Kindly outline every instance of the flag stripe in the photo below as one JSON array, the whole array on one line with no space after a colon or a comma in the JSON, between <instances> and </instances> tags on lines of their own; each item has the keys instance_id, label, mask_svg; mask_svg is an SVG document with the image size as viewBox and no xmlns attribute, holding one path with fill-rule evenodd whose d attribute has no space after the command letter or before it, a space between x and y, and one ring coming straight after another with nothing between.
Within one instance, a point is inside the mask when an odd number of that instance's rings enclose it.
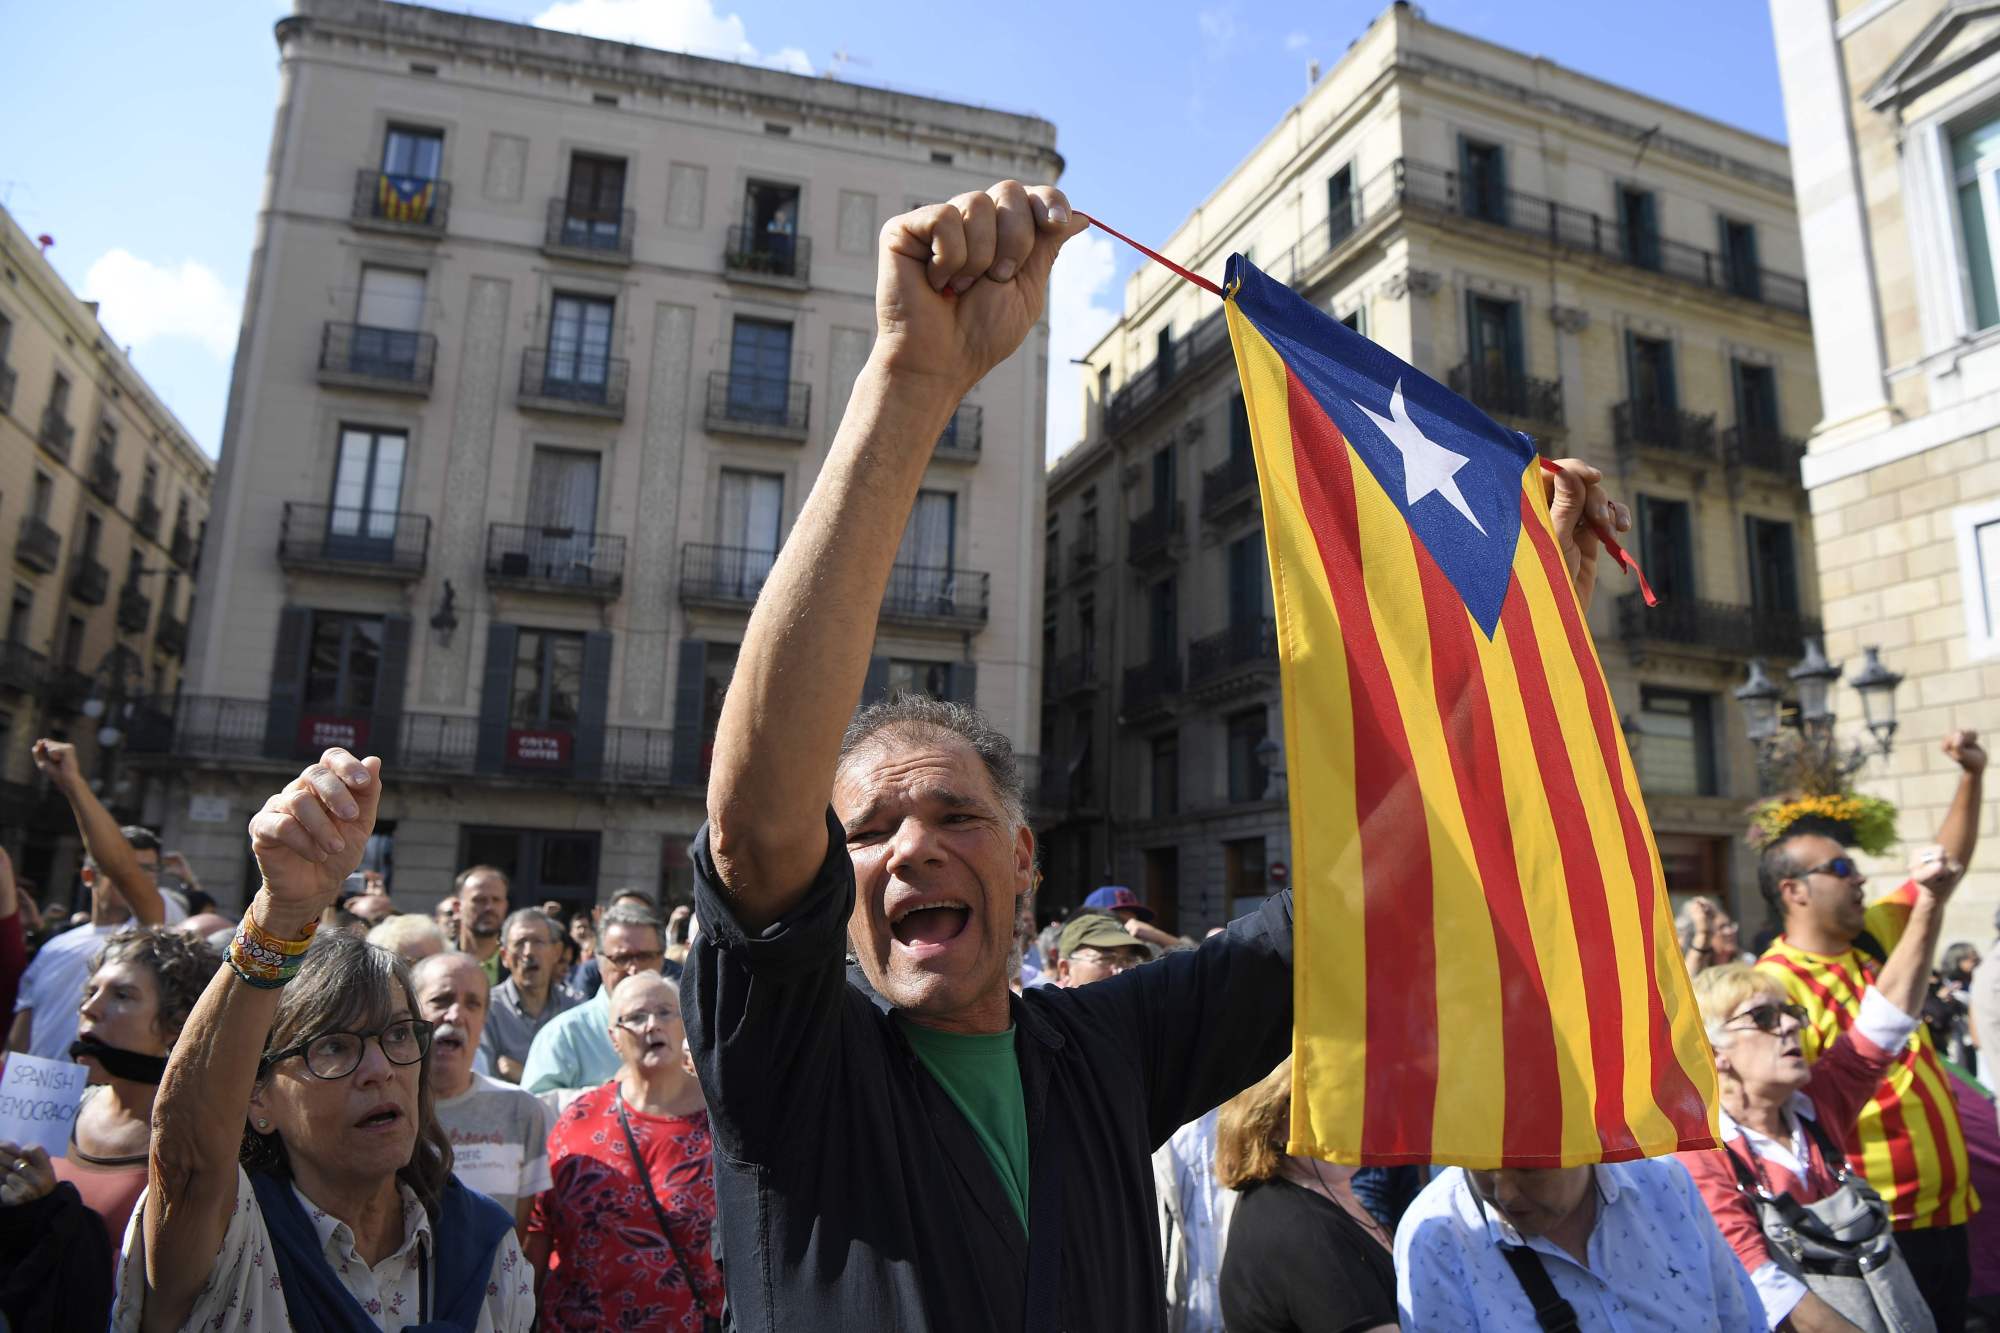
<instances>
[{"instance_id":1,"label":"flag stripe","mask_svg":"<svg viewBox=\"0 0 2000 1333\"><path fill-rule=\"evenodd\" d=\"M1521 526L1538 557L1581 675L1598 746L1619 818L1627 860L1638 896L1639 952L1643 960L1653 1102L1668 1119L1681 1149L1714 1146L1716 1137L1710 1110L1683 1064L1663 998L1662 984L1673 987L1683 1027L1699 1029L1696 1007L1684 967L1660 968L1658 945L1667 922L1665 896L1659 883L1657 855L1630 799L1622 760L1623 742L1596 654L1568 575L1542 508L1523 490ZM1705 1041L1690 1041L1691 1055L1712 1067L1712 1054Z\"/></svg>"},{"instance_id":2,"label":"flag stripe","mask_svg":"<svg viewBox=\"0 0 2000 1333\"><path fill-rule=\"evenodd\" d=\"M1362 1134L1370 1162L1428 1162L1438 1074L1431 868L1424 807L1398 702L1365 597L1355 485L1348 444L1295 375L1287 374L1287 399L1301 499L1340 622L1351 690L1356 796L1364 881L1363 933L1368 948L1366 1039L1370 1051L1397 1053L1393 1059L1371 1061L1365 1076Z\"/></svg>"}]
</instances>

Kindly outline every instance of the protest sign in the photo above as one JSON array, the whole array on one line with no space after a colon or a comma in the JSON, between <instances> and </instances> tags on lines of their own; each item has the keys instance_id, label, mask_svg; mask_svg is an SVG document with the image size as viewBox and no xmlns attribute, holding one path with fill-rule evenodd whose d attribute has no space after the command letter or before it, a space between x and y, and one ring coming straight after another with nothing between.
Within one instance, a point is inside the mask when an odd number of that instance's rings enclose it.
<instances>
[{"instance_id":1,"label":"protest sign","mask_svg":"<svg viewBox=\"0 0 2000 1333\"><path fill-rule=\"evenodd\" d=\"M18 1053L9 1056L0 1083L0 1138L24 1147L41 1146L52 1158L65 1156L74 1120L87 1082L89 1070L79 1063L51 1060Z\"/></svg>"}]
</instances>

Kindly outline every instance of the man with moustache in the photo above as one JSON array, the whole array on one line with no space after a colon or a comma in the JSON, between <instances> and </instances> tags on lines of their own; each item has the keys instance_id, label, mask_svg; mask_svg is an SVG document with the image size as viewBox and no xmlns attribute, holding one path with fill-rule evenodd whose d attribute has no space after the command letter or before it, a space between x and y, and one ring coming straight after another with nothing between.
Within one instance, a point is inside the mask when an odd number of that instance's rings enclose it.
<instances>
[{"instance_id":1,"label":"man with moustache","mask_svg":"<svg viewBox=\"0 0 2000 1333\"><path fill-rule=\"evenodd\" d=\"M519 1227L525 1227L535 1196L551 1184L547 1150L548 1116L535 1096L476 1071L472 1064L488 1014L488 989L483 969L465 952L447 952L424 958L411 972L421 1017L434 1024L429 1058L436 1097L435 1110L453 1145L454 1172L465 1185L491 1198L514 1215Z\"/></svg>"},{"instance_id":2,"label":"man with moustache","mask_svg":"<svg viewBox=\"0 0 2000 1333\"><path fill-rule=\"evenodd\" d=\"M508 910L509 880L505 873L493 866L480 865L463 870L454 881L454 896L458 905L458 924L454 942L457 949L472 956L480 963L491 985L498 985L505 971L501 951L501 929Z\"/></svg>"},{"instance_id":3,"label":"man with moustache","mask_svg":"<svg viewBox=\"0 0 2000 1333\"><path fill-rule=\"evenodd\" d=\"M502 956L511 975L494 989L481 1049L494 1073L501 1079L518 1085L533 1039L550 1020L585 1000L556 976L561 948L561 927L541 909L526 908L510 913L502 928Z\"/></svg>"}]
</instances>

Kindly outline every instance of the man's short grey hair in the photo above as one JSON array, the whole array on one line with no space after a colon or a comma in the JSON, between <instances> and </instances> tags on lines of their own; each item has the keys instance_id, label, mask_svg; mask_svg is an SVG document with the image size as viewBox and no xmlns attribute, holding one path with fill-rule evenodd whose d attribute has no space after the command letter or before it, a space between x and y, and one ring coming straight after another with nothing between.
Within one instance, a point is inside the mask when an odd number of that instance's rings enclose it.
<instances>
[{"instance_id":1,"label":"man's short grey hair","mask_svg":"<svg viewBox=\"0 0 2000 1333\"><path fill-rule=\"evenodd\" d=\"M1004 811L1017 826L1027 824L1023 784L1010 740L975 708L967 704L899 691L882 700L859 707L848 725L840 749L840 762L843 767L852 755L880 739L923 740L949 735L966 743L981 760Z\"/></svg>"},{"instance_id":2,"label":"man's short grey hair","mask_svg":"<svg viewBox=\"0 0 2000 1333\"><path fill-rule=\"evenodd\" d=\"M665 924L658 914L646 908L625 903L618 903L604 910L597 929L600 936L614 926L645 927L653 929L664 946L665 938Z\"/></svg>"},{"instance_id":3,"label":"man's short grey hair","mask_svg":"<svg viewBox=\"0 0 2000 1333\"><path fill-rule=\"evenodd\" d=\"M507 940L516 925L524 922L538 924L546 930L549 942L559 944L563 937L561 926L538 906L513 910L504 920L501 932L501 940Z\"/></svg>"}]
</instances>

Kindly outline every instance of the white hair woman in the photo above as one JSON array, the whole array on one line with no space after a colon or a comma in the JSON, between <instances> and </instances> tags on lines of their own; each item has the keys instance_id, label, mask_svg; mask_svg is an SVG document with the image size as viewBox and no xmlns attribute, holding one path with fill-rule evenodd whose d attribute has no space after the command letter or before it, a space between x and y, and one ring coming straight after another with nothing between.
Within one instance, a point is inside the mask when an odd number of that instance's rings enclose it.
<instances>
[{"instance_id":1,"label":"white hair woman","mask_svg":"<svg viewBox=\"0 0 2000 1333\"><path fill-rule=\"evenodd\" d=\"M435 1118L429 1065L430 1025L421 1019L405 964L343 931L314 929L347 877L357 868L380 801L380 764L334 748L266 803L250 824L251 844L263 881L219 969L181 1031L155 1103L149 1184L126 1239L114 1324L119 1329L231 1328L321 1330L432 1328L527 1330L533 1319L532 1283L513 1234L513 1217L453 1177L449 1142Z\"/></svg>"}]
</instances>

